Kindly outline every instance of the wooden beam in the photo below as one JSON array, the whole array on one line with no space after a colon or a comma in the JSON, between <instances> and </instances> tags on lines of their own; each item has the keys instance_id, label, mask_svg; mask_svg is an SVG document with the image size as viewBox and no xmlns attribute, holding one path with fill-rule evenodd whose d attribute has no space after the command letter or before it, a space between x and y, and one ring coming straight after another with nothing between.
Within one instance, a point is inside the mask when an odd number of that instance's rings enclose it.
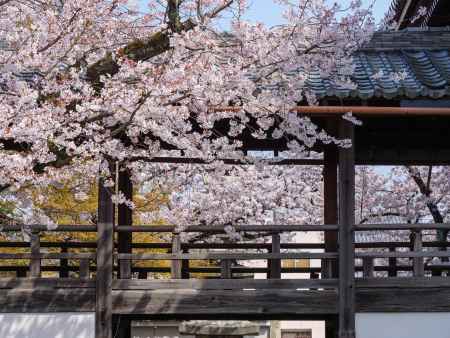
<instances>
[{"instance_id":1,"label":"wooden beam","mask_svg":"<svg viewBox=\"0 0 450 338\"><path fill-rule=\"evenodd\" d=\"M352 148L339 148L339 338L355 338L355 286L354 275L355 271L354 262L354 237L353 228L355 221L355 163L354 150L356 145L354 143L354 127L350 122L343 120L340 122L339 135L341 139L348 139L352 141Z\"/></svg>"},{"instance_id":2,"label":"wooden beam","mask_svg":"<svg viewBox=\"0 0 450 338\"><path fill-rule=\"evenodd\" d=\"M338 230L338 226L336 224L332 225L234 225L236 231L268 232L298 231L302 231L306 232L313 231L329 231ZM114 229L119 232L136 232L171 233L176 230L177 226L173 225L135 225L133 226L118 226ZM185 225L183 231L184 232L198 232L219 233L225 233L224 226L209 226Z\"/></svg>"},{"instance_id":3,"label":"wooden beam","mask_svg":"<svg viewBox=\"0 0 450 338\"><path fill-rule=\"evenodd\" d=\"M97 243L97 266L96 279L95 334L95 338L112 338L112 291L113 257L114 236L113 227L114 208L111 198L111 192L104 184L103 179L99 179L98 208Z\"/></svg>"},{"instance_id":4,"label":"wooden beam","mask_svg":"<svg viewBox=\"0 0 450 338\"><path fill-rule=\"evenodd\" d=\"M200 315L225 316L229 318L240 318L247 315L264 315L267 319L274 315L294 316L305 315L328 315L337 313L337 295L335 291L300 291L292 292L292 290L183 290L160 290L150 291L146 290L114 291L115 299L115 313L126 314L186 315L192 318Z\"/></svg>"},{"instance_id":5,"label":"wooden beam","mask_svg":"<svg viewBox=\"0 0 450 338\"><path fill-rule=\"evenodd\" d=\"M267 259L271 260L292 259L336 259L339 254L330 252L326 253L314 252L296 252L274 253L265 253L215 252L201 252L185 254L180 252L178 253L172 253L166 254L154 253L120 254L114 255L121 259L148 260L170 260L174 261L183 260L220 260L224 259L239 260L253 260L258 259L263 260ZM175 247L172 251L179 250L177 242L178 240L175 235L173 240ZM0 258L4 255L8 254L0 254Z\"/></svg>"},{"instance_id":6,"label":"wooden beam","mask_svg":"<svg viewBox=\"0 0 450 338\"><path fill-rule=\"evenodd\" d=\"M337 289L338 285L337 279L247 279L191 279L187 280L177 279L171 279L159 280L113 280L113 289L128 290L161 290L165 289L174 290L184 289L207 290L241 290L245 289L272 290L278 290L289 289L293 291L298 289L319 288L326 288ZM5 285L9 285L9 280ZM2 285L0 278L0 286Z\"/></svg>"}]
</instances>

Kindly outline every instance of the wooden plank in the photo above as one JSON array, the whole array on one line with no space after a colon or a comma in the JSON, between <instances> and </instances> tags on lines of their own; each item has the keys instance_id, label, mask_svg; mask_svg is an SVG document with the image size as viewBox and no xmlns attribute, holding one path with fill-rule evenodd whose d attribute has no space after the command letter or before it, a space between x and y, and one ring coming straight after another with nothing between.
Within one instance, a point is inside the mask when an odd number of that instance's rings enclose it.
<instances>
[{"instance_id":1,"label":"wooden plank","mask_svg":"<svg viewBox=\"0 0 450 338\"><path fill-rule=\"evenodd\" d=\"M332 259L337 259L337 253L294 252L288 253L231 253L225 252L221 253L215 252L206 252L190 253L186 254L182 253L170 253L166 254L154 253L130 254L122 254L114 255L121 259L146 260L217 260L226 259L249 260L262 260L269 259L273 260L288 259L321 259L325 258Z\"/></svg>"},{"instance_id":2,"label":"wooden plank","mask_svg":"<svg viewBox=\"0 0 450 338\"><path fill-rule=\"evenodd\" d=\"M40 248L40 233L37 231L32 231L30 235L30 248L31 252L30 257L31 258L30 263L30 277L34 277L35 278L40 277L41 273L41 269Z\"/></svg>"},{"instance_id":3,"label":"wooden plank","mask_svg":"<svg viewBox=\"0 0 450 338\"><path fill-rule=\"evenodd\" d=\"M450 230L450 223L427 223L425 224L363 224L355 225L355 231L362 231L383 230L438 230L436 229L443 230Z\"/></svg>"},{"instance_id":4,"label":"wooden plank","mask_svg":"<svg viewBox=\"0 0 450 338\"><path fill-rule=\"evenodd\" d=\"M98 205L97 245L97 251L96 292L95 321L95 338L112 338L112 284L113 262L113 247L114 243L113 222L114 209L111 197L111 191L103 185L103 180L100 178L98 196L99 200Z\"/></svg>"},{"instance_id":5,"label":"wooden plank","mask_svg":"<svg viewBox=\"0 0 450 338\"><path fill-rule=\"evenodd\" d=\"M96 232L97 230L95 225L58 225L54 228L49 229L47 225L41 225L37 224L27 225L15 224L13 225L2 225L2 229L1 232L9 232L22 231L24 228L36 231L61 232Z\"/></svg>"},{"instance_id":6,"label":"wooden plank","mask_svg":"<svg viewBox=\"0 0 450 338\"><path fill-rule=\"evenodd\" d=\"M339 148L339 332L338 334L339 338L355 338L355 287L354 276L355 272L354 263L354 236L353 229L355 222L355 163L354 150L355 146L354 139L354 127L349 121L341 120L339 128L339 135L341 139L349 139L352 143L352 148Z\"/></svg>"},{"instance_id":7,"label":"wooden plank","mask_svg":"<svg viewBox=\"0 0 450 338\"><path fill-rule=\"evenodd\" d=\"M381 312L385 313L420 312L450 312L450 288L414 288L358 288L356 291L356 310L359 312Z\"/></svg>"},{"instance_id":8,"label":"wooden plank","mask_svg":"<svg viewBox=\"0 0 450 338\"><path fill-rule=\"evenodd\" d=\"M129 172L125 170L123 171L119 171L118 180L118 185L119 191L123 193L124 197L130 201L134 200L133 199L133 187ZM117 206L117 213L118 225L128 226L132 226L133 222L133 218L132 211L126 204L122 203ZM132 232L121 232L117 234L118 238L118 244L117 248L119 253L132 253ZM131 278L131 260L119 260L119 274L120 278Z\"/></svg>"},{"instance_id":9,"label":"wooden plank","mask_svg":"<svg viewBox=\"0 0 450 338\"><path fill-rule=\"evenodd\" d=\"M42 259L72 259L76 260L81 259L95 259L96 255L92 253L39 253L0 253L0 259L35 259L40 261Z\"/></svg>"},{"instance_id":10,"label":"wooden plank","mask_svg":"<svg viewBox=\"0 0 450 338\"><path fill-rule=\"evenodd\" d=\"M328 290L314 291L266 290L181 290L117 290L113 291L113 312L118 314L155 315L170 315L182 317L205 316L219 317L232 316L258 316L265 319L281 318L288 319L302 318L309 315L316 315L321 318L338 313L338 297L336 291ZM356 291L356 311L363 312L450 312L450 288L436 283L436 287L363 287L358 287ZM95 292L93 288L72 288L58 289L43 288L39 289L0 289L0 313L85 312L92 312L95 308Z\"/></svg>"},{"instance_id":11,"label":"wooden plank","mask_svg":"<svg viewBox=\"0 0 450 338\"><path fill-rule=\"evenodd\" d=\"M280 279L281 277L281 260L279 259L271 259L270 262L270 270L269 274L271 279ZM272 233L271 253L272 255L276 254L280 254L280 234L278 233L274 233L273 235Z\"/></svg>"},{"instance_id":12,"label":"wooden plank","mask_svg":"<svg viewBox=\"0 0 450 338\"><path fill-rule=\"evenodd\" d=\"M362 258L366 257L377 258L404 258L425 257L450 257L450 252L444 251L433 251L411 252L400 252L396 251L394 252L359 252L355 254L355 258Z\"/></svg>"},{"instance_id":13,"label":"wooden plank","mask_svg":"<svg viewBox=\"0 0 450 338\"><path fill-rule=\"evenodd\" d=\"M181 279L182 271L181 272L182 268L181 260L177 259L175 259L171 261L171 278L176 279ZM179 255L181 252L181 238L179 234L173 234L172 241L172 255Z\"/></svg>"},{"instance_id":14,"label":"wooden plank","mask_svg":"<svg viewBox=\"0 0 450 338\"><path fill-rule=\"evenodd\" d=\"M130 290L151 290L174 289L218 290L231 289L241 290L244 289L269 289L274 290L289 289L294 290L298 289L319 288L338 288L337 279L251 279L191 279L187 280L181 279L166 279L162 280L113 280L113 289Z\"/></svg>"},{"instance_id":15,"label":"wooden plank","mask_svg":"<svg viewBox=\"0 0 450 338\"><path fill-rule=\"evenodd\" d=\"M276 290L251 290L247 291L239 290L157 290L153 291L143 290L134 290L132 291L114 291L114 312L121 314L134 314L183 315L192 318L199 315L225 315L229 318L235 316L264 315L267 319L274 315L282 315L286 316L293 315L324 315L337 313L337 291L306 291Z\"/></svg>"},{"instance_id":16,"label":"wooden plank","mask_svg":"<svg viewBox=\"0 0 450 338\"><path fill-rule=\"evenodd\" d=\"M450 288L450 278L446 277L398 277L394 278L366 278L356 279L356 286L359 288Z\"/></svg>"}]
</instances>

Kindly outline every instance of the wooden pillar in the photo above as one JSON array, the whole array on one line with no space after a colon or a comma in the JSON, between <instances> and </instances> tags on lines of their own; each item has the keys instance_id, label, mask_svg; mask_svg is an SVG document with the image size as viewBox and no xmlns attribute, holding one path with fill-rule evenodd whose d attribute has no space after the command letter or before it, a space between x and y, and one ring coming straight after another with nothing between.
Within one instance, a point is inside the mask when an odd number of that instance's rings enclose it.
<instances>
[{"instance_id":1,"label":"wooden pillar","mask_svg":"<svg viewBox=\"0 0 450 338\"><path fill-rule=\"evenodd\" d=\"M352 123L341 119L339 131L339 135L341 139L350 139L352 142L352 148L339 148L339 334L339 338L355 338L355 303L354 258L354 235L353 228L355 220L355 165L354 150L355 146L354 139L354 128Z\"/></svg>"},{"instance_id":2,"label":"wooden pillar","mask_svg":"<svg viewBox=\"0 0 450 338\"><path fill-rule=\"evenodd\" d=\"M182 277L182 271L181 273L182 267L181 260L172 260L171 263L171 278L174 279L181 279ZM181 241L180 234L176 233L174 233L172 239L172 253L175 254L180 254L181 252Z\"/></svg>"},{"instance_id":3,"label":"wooden pillar","mask_svg":"<svg viewBox=\"0 0 450 338\"><path fill-rule=\"evenodd\" d=\"M120 192L124 195L127 200L132 201L133 197L133 186L129 172L125 170L123 171L119 171L118 176L118 187ZM126 317L123 316L119 317L113 317L119 319L114 321L114 329L117 338L131 338L131 320ZM131 226L133 223L132 209L125 204L119 204L117 207L117 215L118 225ZM132 253L132 232L118 232L118 253ZM118 271L120 279L131 279L132 275L132 260L118 260L119 267Z\"/></svg>"},{"instance_id":4,"label":"wooden pillar","mask_svg":"<svg viewBox=\"0 0 450 338\"><path fill-rule=\"evenodd\" d=\"M41 276L41 268L40 247L40 236L39 231L32 231L30 237L30 248L32 257L30 261L30 277L35 278L37 278Z\"/></svg>"},{"instance_id":5,"label":"wooden pillar","mask_svg":"<svg viewBox=\"0 0 450 338\"><path fill-rule=\"evenodd\" d=\"M274 259L270 260L270 278L273 279L280 279L281 277L281 260L279 259ZM272 236L271 251L271 253L280 253L281 246L280 239L280 234L275 232Z\"/></svg>"},{"instance_id":6,"label":"wooden pillar","mask_svg":"<svg viewBox=\"0 0 450 338\"><path fill-rule=\"evenodd\" d=\"M338 148L334 145L327 145L324 150L323 182L324 186L324 224L338 224ZM323 278L338 278L338 261L335 259L323 259L321 264L322 269L321 273ZM338 231L325 231L324 238L325 252L338 252ZM325 334L326 338L336 338L338 330L338 318L336 317L325 320ZM334 119L327 119L327 131L336 136L336 125L338 122Z\"/></svg>"},{"instance_id":7,"label":"wooden pillar","mask_svg":"<svg viewBox=\"0 0 450 338\"><path fill-rule=\"evenodd\" d=\"M112 338L112 288L113 266L113 251L114 239L113 224L114 210L111 198L111 192L108 188L104 186L102 178L99 181L98 204L97 244L97 250L96 259L97 263L96 282L96 304L95 327L95 338Z\"/></svg>"},{"instance_id":8,"label":"wooden pillar","mask_svg":"<svg viewBox=\"0 0 450 338\"><path fill-rule=\"evenodd\" d=\"M324 191L324 224L329 224L333 225L338 223L338 200L337 173L338 151L336 147L326 147L324 154L324 165L323 169ZM324 238L325 252L337 252L338 244L338 235L337 231L325 231ZM322 278L338 278L338 265L336 260L324 260L324 263L322 267Z\"/></svg>"},{"instance_id":9,"label":"wooden pillar","mask_svg":"<svg viewBox=\"0 0 450 338\"><path fill-rule=\"evenodd\" d=\"M118 177L118 183L119 191L123 193L126 199L132 201L133 193L133 188L129 172L125 171L120 171ZM132 253L132 232L118 232L118 253ZM133 222L132 217L132 211L127 205L123 204L119 204L117 208L118 208L118 225L125 226L131 226ZM119 278L123 279L127 279L131 278L131 260L119 260Z\"/></svg>"}]
</instances>

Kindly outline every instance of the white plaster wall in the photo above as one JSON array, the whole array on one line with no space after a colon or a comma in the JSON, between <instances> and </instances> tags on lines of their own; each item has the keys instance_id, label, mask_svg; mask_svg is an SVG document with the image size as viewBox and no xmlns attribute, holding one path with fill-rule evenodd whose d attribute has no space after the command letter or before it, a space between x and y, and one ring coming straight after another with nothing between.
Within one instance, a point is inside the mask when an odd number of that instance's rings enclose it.
<instances>
[{"instance_id":1,"label":"white plaster wall","mask_svg":"<svg viewBox=\"0 0 450 338\"><path fill-rule=\"evenodd\" d=\"M95 317L94 313L48 313L36 314L8 313L6 314L0 314L0 337L3 338L95 338Z\"/></svg>"},{"instance_id":2,"label":"white plaster wall","mask_svg":"<svg viewBox=\"0 0 450 338\"><path fill-rule=\"evenodd\" d=\"M450 313L394 313L358 313L356 316L356 338L450 338Z\"/></svg>"}]
</instances>

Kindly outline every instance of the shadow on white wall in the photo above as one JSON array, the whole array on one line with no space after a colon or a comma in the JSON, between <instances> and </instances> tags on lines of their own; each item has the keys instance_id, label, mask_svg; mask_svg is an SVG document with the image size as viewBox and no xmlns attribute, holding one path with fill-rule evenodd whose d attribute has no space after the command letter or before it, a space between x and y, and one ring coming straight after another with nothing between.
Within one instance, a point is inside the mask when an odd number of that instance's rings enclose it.
<instances>
[{"instance_id":1,"label":"shadow on white wall","mask_svg":"<svg viewBox=\"0 0 450 338\"><path fill-rule=\"evenodd\" d=\"M10 313L6 314L0 314L0 337L3 338L90 338L95 338L95 317L94 313L57 313L35 314Z\"/></svg>"}]
</instances>

